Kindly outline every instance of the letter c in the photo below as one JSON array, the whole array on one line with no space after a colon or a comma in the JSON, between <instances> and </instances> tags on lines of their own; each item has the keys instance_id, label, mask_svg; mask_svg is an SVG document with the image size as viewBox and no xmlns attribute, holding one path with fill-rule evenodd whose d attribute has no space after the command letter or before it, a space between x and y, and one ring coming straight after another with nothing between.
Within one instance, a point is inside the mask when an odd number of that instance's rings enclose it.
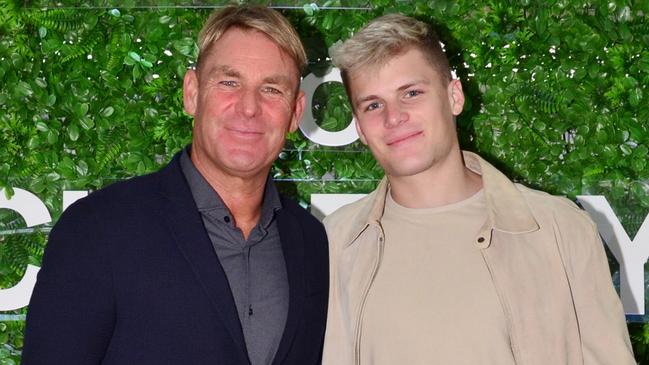
<instances>
[{"instance_id":1,"label":"letter c","mask_svg":"<svg viewBox=\"0 0 649 365\"><path fill-rule=\"evenodd\" d=\"M7 200L4 189L0 189L0 208L10 209L18 213L25 221L28 227L32 227L38 225L47 223L51 221L51 217L45 205L37 196L26 190L14 188L15 195L10 199ZM36 280L37 274L40 268L28 263L26 271L22 279L14 287L6 289L0 289L0 311L8 311L22 308L28 305Z\"/></svg>"}]
</instances>

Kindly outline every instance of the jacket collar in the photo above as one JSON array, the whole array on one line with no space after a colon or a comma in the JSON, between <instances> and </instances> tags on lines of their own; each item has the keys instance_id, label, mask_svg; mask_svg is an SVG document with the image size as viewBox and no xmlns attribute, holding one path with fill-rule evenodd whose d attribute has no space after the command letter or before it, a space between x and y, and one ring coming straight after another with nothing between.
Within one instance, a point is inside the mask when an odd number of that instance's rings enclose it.
<instances>
[{"instance_id":1,"label":"jacket collar","mask_svg":"<svg viewBox=\"0 0 649 365\"><path fill-rule=\"evenodd\" d=\"M481 231L489 231L493 229L504 232L516 234L532 232L538 230L539 226L520 190L507 177L477 154L462 150L465 164L472 171L482 176L483 188L485 193L488 217L486 222ZM389 183L385 176L374 191L369 195L366 203L353 221L350 236L345 241L350 246L362 232L370 225L379 225L384 211L386 195L388 191Z\"/></svg>"},{"instance_id":2,"label":"jacket collar","mask_svg":"<svg viewBox=\"0 0 649 365\"><path fill-rule=\"evenodd\" d=\"M236 345L236 350L240 359L239 364L248 364L249 360L235 302L225 273L215 253L190 189L180 164L180 153L177 153L167 167L158 172L159 180L159 191L163 198L160 207L160 214L166 222L179 249L192 268L196 278L209 298L215 311L221 319ZM303 327L304 298L306 294L306 280L304 262L304 233L297 217L287 209L278 209L277 214L277 221L287 272L289 288L289 310L286 324L273 364L281 364L291 350L293 340ZM279 205L286 208L287 204L278 193Z\"/></svg>"},{"instance_id":3,"label":"jacket collar","mask_svg":"<svg viewBox=\"0 0 649 365\"><path fill-rule=\"evenodd\" d=\"M305 240L304 233L298 219L287 209L282 209L277 212L277 226L279 231L285 262L287 273L289 289L289 309L283 334L279 345L272 363L274 365L282 364L289 353L295 337L300 331L300 327L303 322L303 312L305 305L304 301L306 288L305 261L305 255L304 244Z\"/></svg>"},{"instance_id":4,"label":"jacket collar","mask_svg":"<svg viewBox=\"0 0 649 365\"><path fill-rule=\"evenodd\" d=\"M194 201L188 184L181 170L180 161L180 153L178 153L167 166L158 172L159 183L158 190L162 198L159 204L159 213L172 234L170 238L174 240L181 253L189 264L197 280L209 299L215 312L219 317L232 338L241 364L249 363L243 332L238 318L238 314L226 275L217 257L203 224L201 216Z\"/></svg>"}]
</instances>

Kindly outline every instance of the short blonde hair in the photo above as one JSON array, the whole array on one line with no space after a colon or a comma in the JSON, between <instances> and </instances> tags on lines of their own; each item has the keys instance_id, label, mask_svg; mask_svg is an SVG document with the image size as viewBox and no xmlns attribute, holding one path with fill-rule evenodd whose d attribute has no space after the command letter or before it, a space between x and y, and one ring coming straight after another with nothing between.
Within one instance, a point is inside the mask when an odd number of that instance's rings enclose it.
<instances>
[{"instance_id":1,"label":"short blonde hair","mask_svg":"<svg viewBox=\"0 0 649 365\"><path fill-rule=\"evenodd\" d=\"M373 66L383 66L393 58L404 53L413 48L420 50L425 56L431 65L439 74L444 82L449 82L452 77L448 60L442 48L438 37L431 25L400 14L388 14L375 19L369 23L348 40L331 48L330 52L334 65L340 69L342 78L349 97L351 100L350 86L350 74L360 69Z\"/></svg>"},{"instance_id":2,"label":"short blonde hair","mask_svg":"<svg viewBox=\"0 0 649 365\"><path fill-rule=\"evenodd\" d=\"M275 10L260 6L247 6L230 6L213 12L207 20L199 34L198 41L199 53L196 67L200 68L201 57L209 52L212 45L228 30L233 27L249 30L256 30L266 35L288 54L298 68L298 80L306 68L307 64L307 55L297 32L285 17Z\"/></svg>"}]
</instances>

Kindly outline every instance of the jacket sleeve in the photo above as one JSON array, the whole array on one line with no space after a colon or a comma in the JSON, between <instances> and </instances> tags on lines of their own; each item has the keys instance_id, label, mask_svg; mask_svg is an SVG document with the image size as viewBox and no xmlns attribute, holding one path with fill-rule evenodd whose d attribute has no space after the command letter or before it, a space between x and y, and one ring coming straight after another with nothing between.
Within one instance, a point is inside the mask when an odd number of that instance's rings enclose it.
<instances>
[{"instance_id":1,"label":"jacket sleeve","mask_svg":"<svg viewBox=\"0 0 649 365\"><path fill-rule=\"evenodd\" d=\"M570 272L572 276L571 285L576 312L579 326L585 365L613 365L636 364L633 355L623 310L619 297L613 286L604 247L594 223L586 218L587 229L583 230L567 228L573 232L584 232L572 238L577 241L567 242L570 247Z\"/></svg>"},{"instance_id":2,"label":"jacket sleeve","mask_svg":"<svg viewBox=\"0 0 649 365\"><path fill-rule=\"evenodd\" d=\"M341 239L341 230L345 231L342 227L348 228L345 224L340 222L340 218L341 214L333 214L323 220L329 241L329 293L327 322L325 335L322 365L348 365L353 363L353 341L349 335L349 330L351 318L348 314L346 317L341 297L343 295L339 289L338 266L340 257L338 247L342 244Z\"/></svg>"},{"instance_id":3,"label":"jacket sleeve","mask_svg":"<svg viewBox=\"0 0 649 365\"><path fill-rule=\"evenodd\" d=\"M331 360L335 356L336 352L332 350L332 342L331 333L338 319L339 321L337 304L332 302L337 298L335 273L336 271L335 265L336 261L335 253L333 250L334 246L332 240L333 235L328 231L327 234L329 241L329 286L328 309L327 321L324 341L322 365L336 364L336 362ZM326 216L323 222L326 229L328 221Z\"/></svg>"},{"instance_id":4,"label":"jacket sleeve","mask_svg":"<svg viewBox=\"0 0 649 365\"><path fill-rule=\"evenodd\" d=\"M99 227L84 202L78 202L66 210L50 234L43 258L42 266L28 308L22 364L26 365L47 364L99 364L104 356L112 335L115 318L114 302L109 257L98 232Z\"/></svg>"}]
</instances>

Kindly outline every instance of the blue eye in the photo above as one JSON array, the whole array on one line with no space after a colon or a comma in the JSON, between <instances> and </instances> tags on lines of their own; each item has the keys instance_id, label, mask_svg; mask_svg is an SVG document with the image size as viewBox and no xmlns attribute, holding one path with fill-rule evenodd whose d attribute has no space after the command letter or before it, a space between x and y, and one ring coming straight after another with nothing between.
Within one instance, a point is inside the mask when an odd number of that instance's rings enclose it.
<instances>
[{"instance_id":1,"label":"blue eye","mask_svg":"<svg viewBox=\"0 0 649 365\"><path fill-rule=\"evenodd\" d=\"M271 87L265 87L263 90L263 92L271 94L281 94L281 91L275 88Z\"/></svg>"},{"instance_id":2,"label":"blue eye","mask_svg":"<svg viewBox=\"0 0 649 365\"><path fill-rule=\"evenodd\" d=\"M365 110L367 111L371 111L376 109L380 107L380 104L378 102L374 102L369 104L368 104Z\"/></svg>"},{"instance_id":3,"label":"blue eye","mask_svg":"<svg viewBox=\"0 0 649 365\"><path fill-rule=\"evenodd\" d=\"M406 97L410 98L422 94L422 91L418 90L408 90L406 93Z\"/></svg>"}]
</instances>

